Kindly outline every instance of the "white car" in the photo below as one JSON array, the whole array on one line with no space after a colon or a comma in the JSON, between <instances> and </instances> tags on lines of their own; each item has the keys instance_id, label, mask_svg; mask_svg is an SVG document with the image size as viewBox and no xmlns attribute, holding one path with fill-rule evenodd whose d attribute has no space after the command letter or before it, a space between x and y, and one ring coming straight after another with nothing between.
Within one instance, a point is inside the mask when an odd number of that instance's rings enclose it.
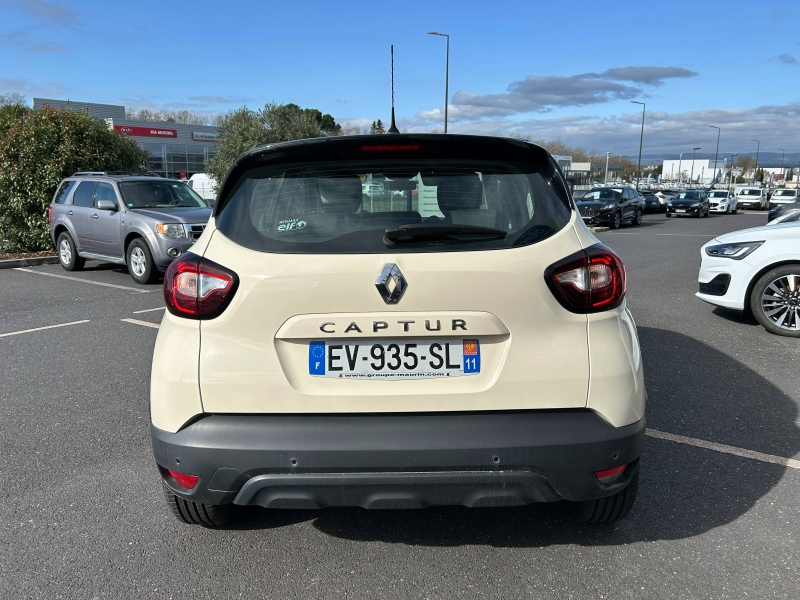
<instances>
[{"instance_id":1,"label":"white car","mask_svg":"<svg viewBox=\"0 0 800 600\"><path fill-rule=\"evenodd\" d=\"M164 276L165 313L155 345L150 390L153 450L170 510L182 521L215 527L234 517L237 505L295 509L353 505L368 508L412 508L448 504L484 507L562 501L581 522L613 522L626 516L634 502L645 435L645 385L637 331L625 300L626 274L620 258L596 239L583 224L556 162L542 147L515 140L465 135L396 134L392 135L315 138L256 148L238 157L221 185L214 215L192 251L179 257ZM387 197L369 199L361 184L375 176L384 181Z\"/></svg>"},{"instance_id":2,"label":"white car","mask_svg":"<svg viewBox=\"0 0 800 600\"><path fill-rule=\"evenodd\" d=\"M772 226L777 225L783 223L789 223L794 222L800 220L800 209L796 209L794 210L788 210L780 216L772 220L767 223L768 226Z\"/></svg>"},{"instance_id":3,"label":"white car","mask_svg":"<svg viewBox=\"0 0 800 600\"><path fill-rule=\"evenodd\" d=\"M736 197L733 193L726 190L709 190L708 195L711 212L717 212L727 214L736 214L738 209L738 202Z\"/></svg>"},{"instance_id":4,"label":"white car","mask_svg":"<svg viewBox=\"0 0 800 600\"><path fill-rule=\"evenodd\" d=\"M711 304L740 311L750 310L761 325L771 333L800 338L800 221L752 228L722 235L703 246L701 250L701 265L698 278L699 286L697 297Z\"/></svg>"},{"instance_id":5,"label":"white car","mask_svg":"<svg viewBox=\"0 0 800 600\"><path fill-rule=\"evenodd\" d=\"M750 186L742 188L737 193L739 206L743 209L752 209L765 210L768 204L767 197L767 190L763 188Z\"/></svg>"},{"instance_id":6,"label":"white car","mask_svg":"<svg viewBox=\"0 0 800 600\"><path fill-rule=\"evenodd\" d=\"M797 202L800 198L800 190L796 189L778 189L773 192L769 202L769 207L772 208L775 206Z\"/></svg>"}]
</instances>

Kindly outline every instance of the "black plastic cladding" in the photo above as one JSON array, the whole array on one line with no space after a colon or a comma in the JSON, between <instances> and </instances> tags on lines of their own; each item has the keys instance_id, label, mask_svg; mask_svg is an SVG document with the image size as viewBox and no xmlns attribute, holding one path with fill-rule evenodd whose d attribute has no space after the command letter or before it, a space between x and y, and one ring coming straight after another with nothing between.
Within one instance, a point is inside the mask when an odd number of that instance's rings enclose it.
<instances>
[{"instance_id":1,"label":"black plastic cladding","mask_svg":"<svg viewBox=\"0 0 800 600\"><path fill-rule=\"evenodd\" d=\"M219 200L213 210L214 218L224 209L231 195L229 191L239 178L242 172L251 168L286 162L300 162L326 160L339 160L351 157L384 158L388 156L429 158L442 157L457 159L491 158L496 160L523 161L528 154L528 159L548 162L557 174L561 189L557 190L568 208L574 209L572 198L561 171L557 164L546 150L537 145L509 138L445 134L392 134L376 139L374 135L325 137L286 142L257 147L239 156L227 173L220 187ZM378 151L363 151L361 147L376 145L420 145L420 150Z\"/></svg>"}]
</instances>

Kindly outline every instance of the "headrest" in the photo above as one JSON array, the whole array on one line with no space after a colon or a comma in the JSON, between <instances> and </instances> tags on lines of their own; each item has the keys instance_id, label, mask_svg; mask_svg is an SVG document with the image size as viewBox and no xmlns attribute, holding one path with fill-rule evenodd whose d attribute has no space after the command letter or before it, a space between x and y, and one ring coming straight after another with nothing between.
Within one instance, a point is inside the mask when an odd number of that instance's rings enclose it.
<instances>
[{"instance_id":1,"label":"headrest","mask_svg":"<svg viewBox=\"0 0 800 600\"><path fill-rule=\"evenodd\" d=\"M442 177L437 182L437 199L440 211L449 212L459 210L471 210L480 208L483 198L482 184L478 175L457 175Z\"/></svg>"},{"instance_id":2,"label":"headrest","mask_svg":"<svg viewBox=\"0 0 800 600\"><path fill-rule=\"evenodd\" d=\"M331 177L330 178L324 177L318 178L318 182L320 194L328 204L331 212L354 213L361 205L363 197L362 187L360 178L357 176Z\"/></svg>"}]
</instances>

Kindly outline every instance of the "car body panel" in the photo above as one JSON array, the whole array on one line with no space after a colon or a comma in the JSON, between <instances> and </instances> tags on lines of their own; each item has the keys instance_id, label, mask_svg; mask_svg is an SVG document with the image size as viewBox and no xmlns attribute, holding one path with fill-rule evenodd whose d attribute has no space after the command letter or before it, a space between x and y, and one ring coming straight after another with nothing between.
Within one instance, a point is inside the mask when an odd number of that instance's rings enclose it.
<instances>
[{"instance_id":1,"label":"car body panel","mask_svg":"<svg viewBox=\"0 0 800 600\"><path fill-rule=\"evenodd\" d=\"M220 317L202 323L200 375L204 409L211 412L273 413L437 411L585 407L587 396L588 363L587 316L569 313L556 301L541 275L550 264L582 248L572 223L542 243L516 249L470 252L369 255L305 255L271 254L243 249L216 230L203 256L221 265L239 269L240 285L229 307ZM511 333L480 336L482 357L486 364L479 374L468 377L396 381L324 380L308 376L308 341L326 339L321 331L303 341L276 339L278 332L294 316L309 314L323 315L328 322L340 313L391 314L402 320L407 313L437 314L451 319L472 311L489 313ZM408 281L408 289L398 306L386 306L373 284L386 263L396 263ZM537 310L526 313L519 299L530 297ZM231 385L237 386L235 398L230 395ZM469 331L454 337L470 337ZM531 277L518 277L528 271Z\"/></svg>"}]
</instances>

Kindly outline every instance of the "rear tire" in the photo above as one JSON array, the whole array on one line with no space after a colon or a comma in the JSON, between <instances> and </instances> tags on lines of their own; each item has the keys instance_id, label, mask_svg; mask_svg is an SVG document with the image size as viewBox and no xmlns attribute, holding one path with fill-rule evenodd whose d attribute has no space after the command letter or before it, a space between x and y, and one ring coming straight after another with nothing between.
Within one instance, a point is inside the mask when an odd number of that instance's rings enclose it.
<instances>
[{"instance_id":1,"label":"rear tire","mask_svg":"<svg viewBox=\"0 0 800 600\"><path fill-rule=\"evenodd\" d=\"M59 235L56 246L60 264L66 271L74 271L81 270L85 264L85 260L79 256L73 240L71 236L68 232L64 232Z\"/></svg>"},{"instance_id":2,"label":"rear tire","mask_svg":"<svg viewBox=\"0 0 800 600\"><path fill-rule=\"evenodd\" d=\"M620 228L622 221L621 214L619 211L615 213L612 219L610 224L610 228L616 230Z\"/></svg>"},{"instance_id":3,"label":"rear tire","mask_svg":"<svg viewBox=\"0 0 800 600\"><path fill-rule=\"evenodd\" d=\"M238 515L238 507L232 504L218 505L208 505L185 500L179 497L172 492L162 479L162 489L168 506L173 514L179 521L189 524L197 524L209 528L214 528L226 525L234 521Z\"/></svg>"},{"instance_id":4,"label":"rear tire","mask_svg":"<svg viewBox=\"0 0 800 600\"><path fill-rule=\"evenodd\" d=\"M634 218L632 222L633 226L640 226L643 220L643 215L641 209L636 209Z\"/></svg>"},{"instance_id":5,"label":"rear tire","mask_svg":"<svg viewBox=\"0 0 800 600\"><path fill-rule=\"evenodd\" d=\"M617 522L625 518L630 512L635 502L638 491L639 479L638 467L636 472L628 485L622 490L610 496L593 500L576 502L569 502L566 507L572 519L579 523L592 524L603 524Z\"/></svg>"}]
</instances>

